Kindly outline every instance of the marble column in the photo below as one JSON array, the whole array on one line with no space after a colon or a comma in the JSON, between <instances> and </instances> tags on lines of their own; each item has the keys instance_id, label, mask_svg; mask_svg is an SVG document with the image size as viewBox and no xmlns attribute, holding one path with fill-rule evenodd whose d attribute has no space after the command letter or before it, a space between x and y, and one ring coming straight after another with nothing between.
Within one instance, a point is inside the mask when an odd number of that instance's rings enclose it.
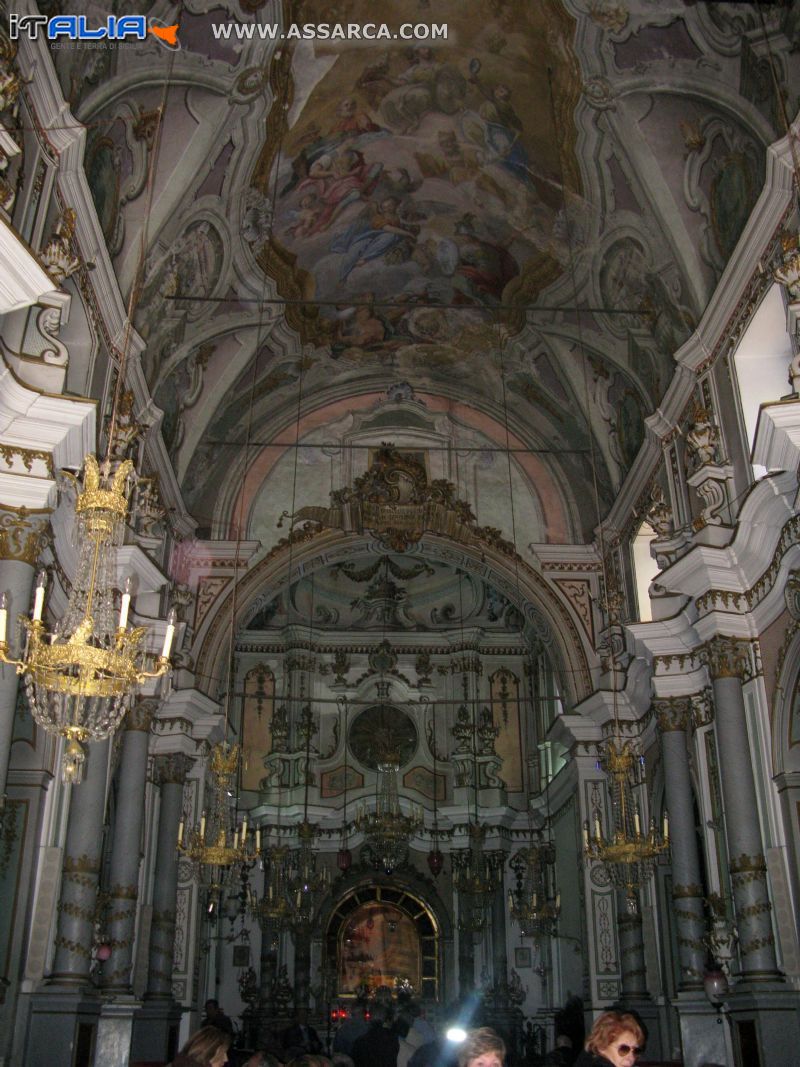
<instances>
[{"instance_id":1,"label":"marble column","mask_svg":"<svg viewBox=\"0 0 800 1067\"><path fill-rule=\"evenodd\" d=\"M493 895L491 907L491 939L493 980L496 989L506 985L508 980L508 953L506 924L507 906L504 885L502 878ZM505 869L503 863L501 870Z\"/></svg>"},{"instance_id":2,"label":"marble column","mask_svg":"<svg viewBox=\"0 0 800 1067\"><path fill-rule=\"evenodd\" d=\"M21 649L21 629L17 621L20 614L27 614L30 610L35 568L40 552L47 542L49 533L45 517L29 513L23 508L18 511L0 510L0 595L4 592L8 595L8 639L11 656L19 656ZM0 798L4 797L19 684L19 677L13 667L7 665L0 668Z\"/></svg>"},{"instance_id":3,"label":"marble column","mask_svg":"<svg viewBox=\"0 0 800 1067\"><path fill-rule=\"evenodd\" d=\"M311 927L297 931L294 935L294 1004L295 1010L302 1007L309 1008L309 992L311 969Z\"/></svg>"},{"instance_id":4,"label":"marble column","mask_svg":"<svg viewBox=\"0 0 800 1067\"><path fill-rule=\"evenodd\" d=\"M149 729L159 701L152 698L138 699L128 712L123 723L118 785L119 802L115 814L109 875L107 929L112 954L104 966L103 985L106 990L118 993L130 993L134 938L139 888L139 873L147 771Z\"/></svg>"},{"instance_id":5,"label":"marble column","mask_svg":"<svg viewBox=\"0 0 800 1067\"><path fill-rule=\"evenodd\" d=\"M654 709L660 734L664 773L666 804L669 815L673 885L672 891L680 967L679 990L702 989L706 950L703 939L706 933L698 844L696 831L687 744L687 734L691 719L691 697L670 697L654 700Z\"/></svg>"},{"instance_id":6,"label":"marble column","mask_svg":"<svg viewBox=\"0 0 800 1067\"><path fill-rule=\"evenodd\" d=\"M153 892L148 979L146 995L148 999L172 1000L172 973L178 869L177 835L182 812L184 781L193 761L186 755L178 753L158 756L155 761L155 776L160 786L161 800L156 853L155 877Z\"/></svg>"},{"instance_id":7,"label":"marble column","mask_svg":"<svg viewBox=\"0 0 800 1067\"><path fill-rule=\"evenodd\" d=\"M102 847L108 762L110 739L87 744L87 754L83 783L71 787L69 818L62 870L62 878L55 946L56 950L50 982L60 986L81 987L88 985L90 971Z\"/></svg>"},{"instance_id":8,"label":"marble column","mask_svg":"<svg viewBox=\"0 0 800 1067\"><path fill-rule=\"evenodd\" d=\"M751 672L751 650L749 641L718 635L708 643L708 660L714 695L714 727L717 744L735 916L738 934L742 978L751 982L774 980L779 977L770 913L771 909L767 886L767 871L759 820L755 779L751 758L742 685Z\"/></svg>"},{"instance_id":9,"label":"marble column","mask_svg":"<svg viewBox=\"0 0 800 1067\"><path fill-rule=\"evenodd\" d=\"M274 928L262 926L259 977L259 993L257 1011L257 1024L258 1044L263 1047L269 1040L274 1028L273 989L277 972L280 935Z\"/></svg>"},{"instance_id":10,"label":"marble column","mask_svg":"<svg viewBox=\"0 0 800 1067\"><path fill-rule=\"evenodd\" d=\"M464 998L473 993L475 988L475 936L471 930L458 929L458 975L459 997Z\"/></svg>"},{"instance_id":11,"label":"marble column","mask_svg":"<svg viewBox=\"0 0 800 1067\"><path fill-rule=\"evenodd\" d=\"M647 979L641 910L637 899L636 911L631 911L630 902L624 889L617 889L617 923L619 934L620 952L621 996L622 1000L648 998Z\"/></svg>"}]
</instances>

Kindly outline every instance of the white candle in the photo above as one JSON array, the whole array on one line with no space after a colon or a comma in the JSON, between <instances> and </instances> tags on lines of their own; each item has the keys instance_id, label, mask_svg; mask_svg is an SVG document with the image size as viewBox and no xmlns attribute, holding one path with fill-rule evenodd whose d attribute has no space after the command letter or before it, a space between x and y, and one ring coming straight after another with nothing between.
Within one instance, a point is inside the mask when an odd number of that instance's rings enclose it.
<instances>
[{"instance_id":1,"label":"white candle","mask_svg":"<svg viewBox=\"0 0 800 1067\"><path fill-rule=\"evenodd\" d=\"M182 818L179 823L178 834L178 845L181 846L183 842L184 826L184 821Z\"/></svg>"},{"instance_id":2,"label":"white candle","mask_svg":"<svg viewBox=\"0 0 800 1067\"><path fill-rule=\"evenodd\" d=\"M205 837L206 819L206 815L204 811L201 816L200 825L200 838L204 841Z\"/></svg>"},{"instance_id":3,"label":"white candle","mask_svg":"<svg viewBox=\"0 0 800 1067\"><path fill-rule=\"evenodd\" d=\"M125 630L127 625L129 611L131 599L131 579L127 577L123 584L118 626L119 630Z\"/></svg>"},{"instance_id":4,"label":"white candle","mask_svg":"<svg viewBox=\"0 0 800 1067\"><path fill-rule=\"evenodd\" d=\"M260 827L256 829L256 851L259 852L261 851L261 834Z\"/></svg>"},{"instance_id":5,"label":"white candle","mask_svg":"<svg viewBox=\"0 0 800 1067\"><path fill-rule=\"evenodd\" d=\"M33 613L33 622L41 621L44 603L44 594L46 582L46 572L42 570L39 573L37 580Z\"/></svg>"},{"instance_id":6,"label":"white candle","mask_svg":"<svg viewBox=\"0 0 800 1067\"><path fill-rule=\"evenodd\" d=\"M8 598L6 593L3 593L0 597L0 643L6 643L7 639L8 602Z\"/></svg>"},{"instance_id":7,"label":"white candle","mask_svg":"<svg viewBox=\"0 0 800 1067\"><path fill-rule=\"evenodd\" d=\"M595 838L599 840L601 837L601 826L600 822L599 813L595 812L594 818L595 830Z\"/></svg>"},{"instance_id":8,"label":"white candle","mask_svg":"<svg viewBox=\"0 0 800 1067\"><path fill-rule=\"evenodd\" d=\"M634 827L635 833L637 837L641 835L641 829L639 812L638 807L634 807Z\"/></svg>"},{"instance_id":9,"label":"white candle","mask_svg":"<svg viewBox=\"0 0 800 1067\"><path fill-rule=\"evenodd\" d=\"M663 818L663 838L665 843L669 843L669 825L668 814L665 810Z\"/></svg>"},{"instance_id":10,"label":"white candle","mask_svg":"<svg viewBox=\"0 0 800 1067\"><path fill-rule=\"evenodd\" d=\"M172 644L174 637L176 625L176 614L174 608L169 611L167 618L167 624L161 656L162 659L168 659L170 654Z\"/></svg>"},{"instance_id":11,"label":"white candle","mask_svg":"<svg viewBox=\"0 0 800 1067\"><path fill-rule=\"evenodd\" d=\"M588 823L586 820L583 825L583 835L584 847L588 849L589 841L589 828Z\"/></svg>"}]
</instances>

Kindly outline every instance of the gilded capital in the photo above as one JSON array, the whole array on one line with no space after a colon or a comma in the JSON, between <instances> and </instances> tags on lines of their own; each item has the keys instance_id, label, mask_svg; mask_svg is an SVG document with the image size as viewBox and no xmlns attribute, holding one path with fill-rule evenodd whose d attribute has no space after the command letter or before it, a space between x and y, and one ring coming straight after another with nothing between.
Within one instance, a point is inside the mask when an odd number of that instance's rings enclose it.
<instances>
[{"instance_id":1,"label":"gilded capital","mask_svg":"<svg viewBox=\"0 0 800 1067\"><path fill-rule=\"evenodd\" d=\"M11 560L26 563L33 567L37 564L40 554L50 540L49 519L40 513L32 512L23 507L17 511L5 510L0 513L0 560Z\"/></svg>"},{"instance_id":2,"label":"gilded capital","mask_svg":"<svg viewBox=\"0 0 800 1067\"><path fill-rule=\"evenodd\" d=\"M659 730L663 733L682 731L687 731L691 721L691 698L686 696L674 697L659 698L653 701L653 706Z\"/></svg>"},{"instance_id":3,"label":"gilded capital","mask_svg":"<svg viewBox=\"0 0 800 1067\"><path fill-rule=\"evenodd\" d=\"M149 698L140 698L130 707L123 721L123 729L134 731L149 732L155 715L160 704L159 699Z\"/></svg>"},{"instance_id":4,"label":"gilded capital","mask_svg":"<svg viewBox=\"0 0 800 1067\"><path fill-rule=\"evenodd\" d=\"M708 666L712 679L717 679L731 677L744 681L753 676L750 639L743 639L730 636L718 635L707 643Z\"/></svg>"},{"instance_id":5,"label":"gilded capital","mask_svg":"<svg viewBox=\"0 0 800 1067\"><path fill-rule=\"evenodd\" d=\"M194 762L190 757L182 753L172 753L156 756L154 763L154 778L159 785L170 784L184 784L186 777Z\"/></svg>"}]
</instances>

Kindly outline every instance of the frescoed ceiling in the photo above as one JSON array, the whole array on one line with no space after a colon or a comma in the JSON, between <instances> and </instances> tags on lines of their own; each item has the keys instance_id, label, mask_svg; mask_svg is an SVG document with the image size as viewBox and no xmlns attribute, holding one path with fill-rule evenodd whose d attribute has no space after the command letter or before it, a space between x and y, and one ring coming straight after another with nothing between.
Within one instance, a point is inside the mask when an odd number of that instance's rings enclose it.
<instances>
[{"instance_id":1,"label":"frescoed ceiling","mask_svg":"<svg viewBox=\"0 0 800 1067\"><path fill-rule=\"evenodd\" d=\"M263 449L288 439L302 417L325 440L325 411L402 383L504 427L576 499L579 514L568 537L585 542L628 475L644 438L646 417L656 409L675 371L674 355L701 316L762 186L765 146L782 133L760 19L751 5L637 0L385 0L379 17L393 28L403 23L448 24L447 41L352 43L237 39L235 28L320 22L322 4L188 0L180 8L142 1L136 9L166 23L178 19L180 49L169 53L156 41L115 51L55 53L62 88L76 117L89 128L85 165L103 230L124 288L142 282L134 324L147 344L142 366L161 417L161 433L198 528L222 536L234 517L219 501ZM799 85L797 31L789 6L762 9L783 85ZM341 0L324 5L324 21L363 24L378 18L370 0ZM230 39L216 39L212 26L231 25ZM145 213L147 241L143 258L140 237ZM788 88L790 114L798 103Z\"/></svg>"}]
</instances>

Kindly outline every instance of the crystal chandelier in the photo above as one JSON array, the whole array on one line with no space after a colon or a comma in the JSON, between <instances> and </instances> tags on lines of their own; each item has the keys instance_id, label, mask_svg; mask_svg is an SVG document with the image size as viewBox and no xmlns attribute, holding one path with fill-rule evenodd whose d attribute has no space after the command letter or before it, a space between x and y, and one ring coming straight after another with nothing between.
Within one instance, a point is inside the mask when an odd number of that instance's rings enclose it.
<instances>
[{"instance_id":1,"label":"crystal chandelier","mask_svg":"<svg viewBox=\"0 0 800 1067\"><path fill-rule=\"evenodd\" d=\"M304 818L298 828L299 848L291 855L291 876L289 884L289 894L292 904L291 925L296 930L306 929L310 928L320 900L325 894L330 884L330 871L324 867L319 872L316 868L316 857L312 846L317 832L317 827Z\"/></svg>"},{"instance_id":2,"label":"crystal chandelier","mask_svg":"<svg viewBox=\"0 0 800 1067\"><path fill-rule=\"evenodd\" d=\"M291 869L291 855L288 846L279 843L264 848L262 855L262 863L264 871L264 890L261 897L253 896L249 906L250 915L258 922L263 934L275 941L281 931L288 928L292 918L293 906L290 895Z\"/></svg>"},{"instance_id":3,"label":"crystal chandelier","mask_svg":"<svg viewBox=\"0 0 800 1067\"><path fill-rule=\"evenodd\" d=\"M532 937L537 941L553 934L560 912L560 893L554 890L553 870L555 859L555 848L551 842L537 843L532 840L530 844L515 854L509 864L516 877L516 889L508 892L509 915L519 925L521 937Z\"/></svg>"},{"instance_id":4,"label":"crystal chandelier","mask_svg":"<svg viewBox=\"0 0 800 1067\"><path fill-rule=\"evenodd\" d=\"M502 881L502 853L484 853L485 827L476 821L469 825L470 844L468 848L454 852L452 856L454 884L459 899L459 929L466 932L481 933L487 926L492 898Z\"/></svg>"},{"instance_id":5,"label":"crystal chandelier","mask_svg":"<svg viewBox=\"0 0 800 1067\"><path fill-rule=\"evenodd\" d=\"M239 759L239 747L221 743L213 747L210 755L211 787L211 803L201 814L199 826L186 834L183 818L179 825L177 848L198 866L200 881L207 894L209 914L213 916L218 909L224 889L232 882L236 870L241 864L253 864L260 847L260 830L256 830L254 846L248 836L248 826L246 813L240 828L232 824L229 799Z\"/></svg>"},{"instance_id":6,"label":"crystal chandelier","mask_svg":"<svg viewBox=\"0 0 800 1067\"><path fill-rule=\"evenodd\" d=\"M27 635L21 660L9 656L7 596L0 597L0 660L15 666L21 675L34 719L44 730L65 738L62 766L63 781L75 784L81 783L86 756L83 742L103 739L116 731L135 689L146 680L162 676L169 668L169 656L175 631L175 614L170 612L161 654L156 660L143 648L146 628L127 626L131 596L129 580L124 585L118 611L114 604L115 550L122 542L127 512L128 483L135 470L130 460L123 460L112 474L108 460L101 470L94 455L85 457L83 486L76 503L75 537L80 557L64 615L51 634L46 632L43 617L45 586L44 571L38 576L32 617L19 616Z\"/></svg>"},{"instance_id":7,"label":"crystal chandelier","mask_svg":"<svg viewBox=\"0 0 800 1067\"><path fill-rule=\"evenodd\" d=\"M366 840L365 848L369 850L375 869L382 869L388 876L407 859L410 839L425 825L421 807L413 805L411 814L407 816L403 814L399 801L397 778L399 771L399 757L397 753L386 751L379 757L377 765L377 794L375 811L369 813L363 803L356 814L355 823L356 831L364 833Z\"/></svg>"},{"instance_id":8,"label":"crystal chandelier","mask_svg":"<svg viewBox=\"0 0 800 1067\"><path fill-rule=\"evenodd\" d=\"M663 833L659 833L652 818L646 834L642 832L640 813L633 796L633 788L639 784L636 775L637 761L630 741L619 743L609 739L600 762L610 779L613 825L608 836L604 836L599 808L595 807L591 832L588 821L584 823L584 854L589 860L602 863L606 868L613 884L625 890L629 911L637 911L637 891L652 875L656 859L669 850L669 829L667 812L664 813Z\"/></svg>"}]
</instances>

